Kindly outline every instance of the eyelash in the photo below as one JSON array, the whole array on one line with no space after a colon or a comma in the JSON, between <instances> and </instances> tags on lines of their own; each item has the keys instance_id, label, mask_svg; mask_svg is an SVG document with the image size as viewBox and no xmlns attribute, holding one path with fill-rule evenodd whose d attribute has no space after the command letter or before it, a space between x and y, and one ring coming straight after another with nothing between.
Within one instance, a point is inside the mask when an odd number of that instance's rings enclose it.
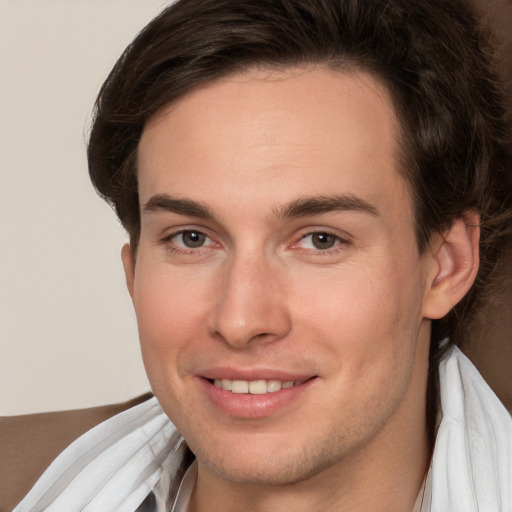
<instances>
[{"instance_id":1,"label":"eyelash","mask_svg":"<svg viewBox=\"0 0 512 512\"><path fill-rule=\"evenodd\" d=\"M346 248L350 243L347 239L342 237L327 230L319 230L306 232L299 237L298 241L291 244L290 248L300 251L306 252L310 255L321 257L323 256L334 255ZM203 250L212 247L217 249L221 245L217 243L209 236L205 232L198 229L182 229L164 237L161 242L169 251L183 255L197 255L201 254ZM311 247L312 248L304 248L300 247L301 242L310 237L323 235L334 238L334 246L323 249ZM187 233L192 234L196 234L203 237L205 241L210 240L209 244L196 247L187 247L183 245L178 245L172 240Z\"/></svg>"},{"instance_id":2,"label":"eyelash","mask_svg":"<svg viewBox=\"0 0 512 512\"><path fill-rule=\"evenodd\" d=\"M345 250L350 243L347 239L340 236L327 230L308 231L301 236L298 241L293 244L292 247L298 250L302 250L314 256L322 257L335 255L339 252ZM313 237L316 236L324 235L328 237L332 237L334 240L334 245L323 249L311 247L306 249L300 247L300 243L309 237ZM311 240L311 246L313 243Z\"/></svg>"},{"instance_id":3,"label":"eyelash","mask_svg":"<svg viewBox=\"0 0 512 512\"><path fill-rule=\"evenodd\" d=\"M203 249L207 248L208 246L203 245L196 247L186 247L185 245L181 246L177 245L173 240L177 237L186 233L194 233L199 235L205 237L205 240L209 240L213 242L212 238L202 231L198 229L183 229L172 233L162 239L161 243L166 246L167 249L172 252L184 255L190 255L199 253ZM219 245L214 243L210 245Z\"/></svg>"}]
</instances>

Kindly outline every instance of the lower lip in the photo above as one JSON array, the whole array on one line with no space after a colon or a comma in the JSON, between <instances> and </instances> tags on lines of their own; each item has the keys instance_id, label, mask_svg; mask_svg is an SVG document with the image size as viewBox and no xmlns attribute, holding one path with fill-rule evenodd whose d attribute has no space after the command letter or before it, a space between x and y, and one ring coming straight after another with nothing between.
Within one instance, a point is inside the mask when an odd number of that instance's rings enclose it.
<instances>
[{"instance_id":1,"label":"lower lip","mask_svg":"<svg viewBox=\"0 0 512 512\"><path fill-rule=\"evenodd\" d=\"M299 385L273 392L259 395L247 393L241 394L233 393L217 387L207 379L199 378L201 384L206 395L210 401L218 409L223 413L229 416L248 419L258 419L273 415L297 401L302 394L312 385L316 378L310 379Z\"/></svg>"}]
</instances>

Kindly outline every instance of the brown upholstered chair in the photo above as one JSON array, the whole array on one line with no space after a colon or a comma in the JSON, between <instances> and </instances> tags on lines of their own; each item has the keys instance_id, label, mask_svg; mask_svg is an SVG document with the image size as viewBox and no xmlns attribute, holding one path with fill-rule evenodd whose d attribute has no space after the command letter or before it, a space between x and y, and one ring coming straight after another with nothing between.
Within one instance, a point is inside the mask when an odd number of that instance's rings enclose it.
<instances>
[{"instance_id":1,"label":"brown upholstered chair","mask_svg":"<svg viewBox=\"0 0 512 512\"><path fill-rule=\"evenodd\" d=\"M500 269L500 276L491 297L473 320L469 335L463 347L464 351L477 367L490 386L512 414L512 249L510 249L506 260Z\"/></svg>"},{"instance_id":2,"label":"brown upholstered chair","mask_svg":"<svg viewBox=\"0 0 512 512\"><path fill-rule=\"evenodd\" d=\"M152 394L148 393L123 403L85 409L5 417L0 417L0 512L10 512L30 489L56 456L73 441L91 428L113 416L150 398Z\"/></svg>"},{"instance_id":3,"label":"brown upholstered chair","mask_svg":"<svg viewBox=\"0 0 512 512\"><path fill-rule=\"evenodd\" d=\"M147 399L152 395L147 394L125 403L88 409L0 418L0 512L9 512L23 497L54 458L71 442L89 429L114 415ZM500 270L501 277L492 297L478 316L474 318L470 336L464 349L508 409L512 410L512 247L509 256ZM512 34L512 0L474 0L488 23L493 25L499 40L504 41ZM502 43L501 50L505 74L512 85L512 44Z\"/></svg>"},{"instance_id":4,"label":"brown upholstered chair","mask_svg":"<svg viewBox=\"0 0 512 512\"><path fill-rule=\"evenodd\" d=\"M512 247L510 247L507 255L498 273L495 286L486 304L481 308L477 317L473 318L470 333L463 348L468 357L473 361L488 383L505 405L512 413ZM506 81L508 97L512 109L512 0L472 0L480 11L484 20L494 31L498 45L500 66Z\"/></svg>"}]
</instances>

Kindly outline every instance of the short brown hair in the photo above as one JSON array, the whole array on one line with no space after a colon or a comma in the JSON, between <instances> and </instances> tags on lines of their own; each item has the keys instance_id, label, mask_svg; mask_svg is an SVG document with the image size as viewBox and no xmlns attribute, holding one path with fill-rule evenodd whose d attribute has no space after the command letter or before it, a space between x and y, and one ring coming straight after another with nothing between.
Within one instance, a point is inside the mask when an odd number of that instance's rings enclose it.
<instances>
[{"instance_id":1,"label":"short brown hair","mask_svg":"<svg viewBox=\"0 0 512 512\"><path fill-rule=\"evenodd\" d=\"M433 232L441 233L466 212L474 209L481 214L481 267L473 290L443 319L432 323L432 357L437 359L449 345L439 348L439 342L447 336L454 343L461 341L471 311L490 278L504 246L511 238L512 200L511 151L504 98L490 59L490 46L478 26L476 16L462 0L180 0L167 8L142 31L122 55L104 84L97 100L88 150L90 176L98 192L112 205L129 234L135 252L140 232L140 217L137 184L137 148L146 121L159 110L200 84L255 66L283 67L320 62L335 69L355 68L369 72L386 86L392 98L401 126L402 171L409 183L415 206L415 223L419 251L425 251Z\"/></svg>"}]
</instances>

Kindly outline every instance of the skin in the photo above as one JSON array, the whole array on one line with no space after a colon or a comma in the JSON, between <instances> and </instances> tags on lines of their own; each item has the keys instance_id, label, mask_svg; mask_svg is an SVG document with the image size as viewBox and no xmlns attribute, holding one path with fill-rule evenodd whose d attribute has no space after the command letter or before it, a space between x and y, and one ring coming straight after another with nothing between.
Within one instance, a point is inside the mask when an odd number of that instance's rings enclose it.
<instances>
[{"instance_id":1,"label":"skin","mask_svg":"<svg viewBox=\"0 0 512 512\"><path fill-rule=\"evenodd\" d=\"M139 191L141 207L141 232L136 264L127 245L122 254L129 290L136 310L144 361L155 394L198 458L198 478L189 510L307 511L330 510L411 511L427 467L430 449L427 443L425 408L430 320L442 316L465 294L476 274L478 234L459 221L442 237L436 237L426 254L420 255L415 240L411 199L407 184L398 171L397 121L384 87L365 73L344 73L316 67L281 71L256 70L228 77L201 87L159 112L146 124L139 148ZM250 372L285 372L312 378L293 399L272 413L255 418L238 417L221 410L206 396L204 375L219 367Z\"/></svg>"}]
</instances>

